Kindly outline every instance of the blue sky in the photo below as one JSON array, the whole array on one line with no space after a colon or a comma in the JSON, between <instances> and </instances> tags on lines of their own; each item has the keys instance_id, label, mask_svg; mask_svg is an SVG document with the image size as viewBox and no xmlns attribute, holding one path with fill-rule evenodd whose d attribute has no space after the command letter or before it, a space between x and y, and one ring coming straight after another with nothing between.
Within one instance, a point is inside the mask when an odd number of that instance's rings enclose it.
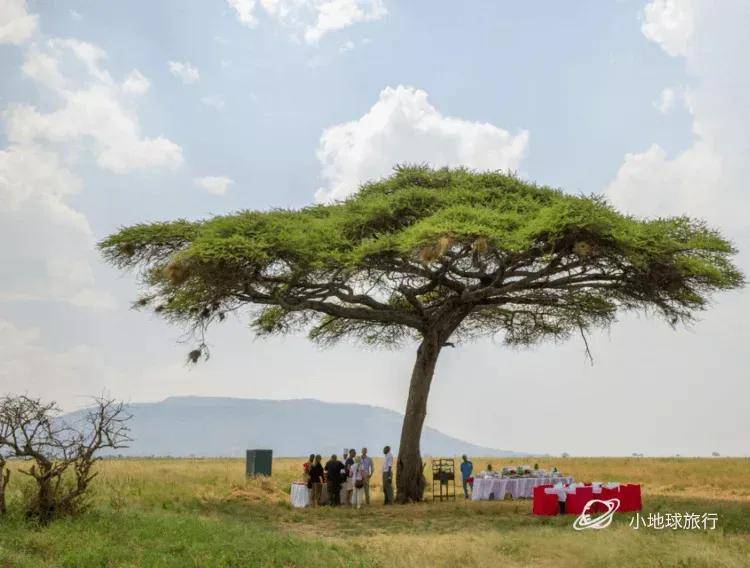
<instances>
[{"instance_id":1,"label":"blue sky","mask_svg":"<svg viewBox=\"0 0 750 568\"><path fill-rule=\"evenodd\" d=\"M518 171L523 177L573 192L603 193L625 211L648 216L688 212L721 226L739 245L748 244L746 166L749 84L745 30L750 14L743 2L726 1L716 9L702 0L547 2L443 2L380 0L241 0L201 2L57 2L0 0L0 239L8 245L0 257L0 391L29 391L74 408L102 390L136 402L183 394L286 398L299 396L377 404L401 411L413 352L365 352L353 345L322 352L299 337L253 342L243 322L231 322L211 335L214 357L198 370L185 369L179 331L129 307L135 283L101 263L93 244L118 226L147 220L202 217L244 208L295 207L352 193L366 179L387 174L394 162L415 161ZM440 364L427 422L442 430L482 444L519 450L602 454L643 453L746 453L750 423L740 401L749 395L741 346L749 339L746 292L726 296L693 329L673 331L660 323L629 316L618 326L593 338L596 364L589 367L576 341L516 353L489 339L445 354ZM576 420L568 408L607 406L607 393L624 391L650 421L569 435ZM521 427L540 412L549 420ZM549 395L534 408L532 391Z\"/></svg>"}]
</instances>

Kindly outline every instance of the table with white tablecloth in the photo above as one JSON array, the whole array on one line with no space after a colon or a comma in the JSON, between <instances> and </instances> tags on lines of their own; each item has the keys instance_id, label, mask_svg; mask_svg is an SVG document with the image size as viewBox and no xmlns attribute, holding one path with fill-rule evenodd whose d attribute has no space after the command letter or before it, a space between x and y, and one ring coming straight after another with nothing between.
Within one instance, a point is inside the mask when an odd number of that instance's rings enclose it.
<instances>
[{"instance_id":1,"label":"table with white tablecloth","mask_svg":"<svg viewBox=\"0 0 750 568\"><path fill-rule=\"evenodd\" d=\"M310 490L305 483L300 483L294 482L291 486L290 500L293 507L302 508L310 505Z\"/></svg>"},{"instance_id":2,"label":"table with white tablecloth","mask_svg":"<svg viewBox=\"0 0 750 568\"><path fill-rule=\"evenodd\" d=\"M532 498L534 487L544 485L561 483L568 484L572 482L573 478L569 476L541 476L539 477L520 477L516 478L506 477L478 477L474 479L472 490L472 500L501 500L505 498L506 494L510 494L512 498L516 499L521 498Z\"/></svg>"},{"instance_id":3,"label":"table with white tablecloth","mask_svg":"<svg viewBox=\"0 0 750 568\"><path fill-rule=\"evenodd\" d=\"M293 507L301 508L310 506L312 502L311 488L310 490L305 483L299 482L293 482L291 486L290 501ZM329 503L329 499L328 490L326 484L322 484L320 499L320 504L325 505Z\"/></svg>"}]
</instances>

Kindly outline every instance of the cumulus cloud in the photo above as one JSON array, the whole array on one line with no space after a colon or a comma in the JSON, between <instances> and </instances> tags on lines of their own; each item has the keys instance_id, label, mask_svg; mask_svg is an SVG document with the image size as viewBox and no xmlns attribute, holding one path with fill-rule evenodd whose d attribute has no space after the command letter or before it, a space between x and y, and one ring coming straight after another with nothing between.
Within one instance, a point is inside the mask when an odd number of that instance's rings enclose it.
<instances>
[{"instance_id":1,"label":"cumulus cloud","mask_svg":"<svg viewBox=\"0 0 750 568\"><path fill-rule=\"evenodd\" d=\"M106 54L95 46L75 40L50 40L47 51L34 50L29 53L22 68L25 74L43 86L51 89L61 102L59 107L47 113L41 112L34 106L24 103L11 105L4 113L7 136L11 142L21 144L37 142L62 143L78 142L92 145L98 164L103 168L116 173L125 173L133 170L156 167L177 168L183 160L181 147L162 136L151 138L142 136L136 113L114 83L108 72L99 66ZM64 76L60 71L60 62L71 58L84 66L88 80L82 87L79 77ZM139 93L148 88L148 80L135 70L126 79L122 88L123 93Z\"/></svg>"},{"instance_id":2,"label":"cumulus cloud","mask_svg":"<svg viewBox=\"0 0 750 568\"><path fill-rule=\"evenodd\" d=\"M687 213L700 217L714 209L715 192L719 187L723 173L721 157L706 143L698 143L671 159L660 145L653 143L645 152L627 154L614 180L607 187L606 192L612 201L633 213L645 216L664 216Z\"/></svg>"},{"instance_id":3,"label":"cumulus cloud","mask_svg":"<svg viewBox=\"0 0 750 568\"><path fill-rule=\"evenodd\" d=\"M43 111L28 103L11 103L2 112L7 146L0 150L0 239L15 246L0 247L0 301L39 299L63 301L79 306L110 308L116 306L112 296L98 288L92 267L97 257L94 235L86 217L73 207L72 201L84 188L74 170L77 160L91 154L101 168L118 174L154 167L175 168L182 163L182 150L177 144L163 137L149 138L142 135L132 95L144 93L149 81L138 71L131 72L120 85L114 81L104 65L107 54L97 46L74 39L52 39L34 43L26 53L20 70L46 94L47 105Z\"/></svg>"},{"instance_id":4,"label":"cumulus cloud","mask_svg":"<svg viewBox=\"0 0 750 568\"><path fill-rule=\"evenodd\" d=\"M659 44L668 55L684 57L686 69L694 84L689 85L684 95L685 104L692 117L693 140L690 147L670 157L659 144L653 143L645 151L628 154L614 179L605 190L615 204L627 210L644 215L661 215L687 213L724 225L732 232L746 231L747 224L744 213L747 196L746 181L750 175L750 163L746 160L750 152L750 115L747 111L747 102L750 98L750 69L746 64L750 51L750 42L746 29L750 16L750 5L739 0L722 2L720 11L710 0L688 0L667 2L655 0L646 6L645 13L652 22L662 22L664 29L673 29L673 34L657 32L655 27L643 28L644 35ZM680 25L665 26L664 21L683 22L680 35L674 32Z\"/></svg>"},{"instance_id":5,"label":"cumulus cloud","mask_svg":"<svg viewBox=\"0 0 750 568\"><path fill-rule=\"evenodd\" d=\"M35 81L42 86L60 92L67 88L67 81L60 71L59 67L58 58L45 52L34 49L27 53L22 68L24 74Z\"/></svg>"},{"instance_id":6,"label":"cumulus cloud","mask_svg":"<svg viewBox=\"0 0 750 568\"><path fill-rule=\"evenodd\" d=\"M673 88L667 87L661 91L659 99L653 103L655 108L661 112L662 114L666 114L673 109L677 98L677 94Z\"/></svg>"},{"instance_id":7,"label":"cumulus cloud","mask_svg":"<svg viewBox=\"0 0 750 568\"><path fill-rule=\"evenodd\" d=\"M207 176L205 177L197 178L194 183L212 195L225 195L230 185L234 183L234 180L225 176Z\"/></svg>"},{"instance_id":8,"label":"cumulus cloud","mask_svg":"<svg viewBox=\"0 0 750 568\"><path fill-rule=\"evenodd\" d=\"M227 2L231 8L235 11L238 21L245 26L250 28L254 28L257 26L258 22L257 18L254 13L256 4L256 0L227 0Z\"/></svg>"},{"instance_id":9,"label":"cumulus cloud","mask_svg":"<svg viewBox=\"0 0 750 568\"><path fill-rule=\"evenodd\" d=\"M36 30L38 25L38 14L28 14L26 0L3 0L0 4L0 44L10 44L19 45L29 40Z\"/></svg>"},{"instance_id":10,"label":"cumulus cloud","mask_svg":"<svg viewBox=\"0 0 750 568\"><path fill-rule=\"evenodd\" d=\"M94 251L94 237L87 219L66 203L68 199L81 191L82 183L62 162L56 153L33 144L25 145L12 145L0 152L0 233L3 241L15 245L0 248L0 301L47 299L64 300L76 305L92 307L114 307L114 301L108 293L97 290L89 260Z\"/></svg>"},{"instance_id":11,"label":"cumulus cloud","mask_svg":"<svg viewBox=\"0 0 750 568\"><path fill-rule=\"evenodd\" d=\"M383 0L262 0L258 3L254 0L226 0L234 11L239 22L252 29L258 25L257 9L259 5L267 17L283 27L289 29L294 37L303 39L307 44L315 45L328 33L347 28L356 24L382 19L388 12Z\"/></svg>"},{"instance_id":12,"label":"cumulus cloud","mask_svg":"<svg viewBox=\"0 0 750 568\"><path fill-rule=\"evenodd\" d=\"M643 12L642 32L649 39L657 43L670 55L674 56L687 54L688 45L694 30L695 22L695 12L692 0L655 0L646 5Z\"/></svg>"},{"instance_id":13,"label":"cumulus cloud","mask_svg":"<svg viewBox=\"0 0 750 568\"><path fill-rule=\"evenodd\" d=\"M397 163L428 163L434 166L466 166L471 168L495 170L517 169L528 146L529 134L523 130L514 135L499 127L488 123L475 122L442 115L429 101L425 91L409 87L386 87L380 94L378 101L359 119L327 128L321 136L317 152L326 185L315 194L319 201L340 200L355 192L361 183L389 174Z\"/></svg>"},{"instance_id":14,"label":"cumulus cloud","mask_svg":"<svg viewBox=\"0 0 750 568\"><path fill-rule=\"evenodd\" d=\"M126 78L122 85L122 89L124 93L128 94L141 95L148 91L150 84L149 80L136 69L134 69Z\"/></svg>"},{"instance_id":15,"label":"cumulus cloud","mask_svg":"<svg viewBox=\"0 0 750 568\"><path fill-rule=\"evenodd\" d=\"M330 0L316 5L317 15L314 24L307 26L305 33L305 40L311 44L317 43L323 36L332 31L343 29L357 23L378 20L387 15L387 10L381 0L373 0L366 2L359 2L355 0Z\"/></svg>"},{"instance_id":16,"label":"cumulus cloud","mask_svg":"<svg viewBox=\"0 0 750 568\"><path fill-rule=\"evenodd\" d=\"M199 70L189 62L168 61L168 67L170 72L176 77L182 80L183 83L187 84L191 84L197 81L200 77Z\"/></svg>"}]
</instances>

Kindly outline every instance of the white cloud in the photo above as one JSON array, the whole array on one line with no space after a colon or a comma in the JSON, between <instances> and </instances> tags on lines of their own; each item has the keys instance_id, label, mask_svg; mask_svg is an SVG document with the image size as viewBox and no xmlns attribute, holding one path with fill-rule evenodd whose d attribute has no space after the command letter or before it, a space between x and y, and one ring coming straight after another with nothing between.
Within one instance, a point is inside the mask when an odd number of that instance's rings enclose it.
<instances>
[{"instance_id":1,"label":"white cloud","mask_svg":"<svg viewBox=\"0 0 750 568\"><path fill-rule=\"evenodd\" d=\"M657 144L652 144L645 152L628 154L614 179L605 190L615 204L627 210L644 215L656 215L688 213L721 224L733 234L746 230L745 213L748 193L746 181L750 175L750 163L746 160L750 152L750 115L747 111L747 103L750 99L750 69L746 64L750 51L750 41L746 30L750 15L750 6L739 0L725 0L719 10L712 1L666 2L654 0L644 10L655 21L683 22L683 25L662 26L675 33L657 32L654 27L642 29L645 36L658 43L668 55L683 55L688 73L696 81L683 93L685 104L692 117L693 141L687 149L671 157ZM684 31L679 35L675 31L678 27Z\"/></svg>"},{"instance_id":2,"label":"white cloud","mask_svg":"<svg viewBox=\"0 0 750 568\"><path fill-rule=\"evenodd\" d=\"M150 84L149 80L136 69L134 69L126 78L122 85L123 92L128 94L141 95L148 91Z\"/></svg>"},{"instance_id":3,"label":"white cloud","mask_svg":"<svg viewBox=\"0 0 750 568\"><path fill-rule=\"evenodd\" d=\"M355 43L350 40L345 42L338 48L341 53L345 53L351 51L355 48Z\"/></svg>"},{"instance_id":4,"label":"white cloud","mask_svg":"<svg viewBox=\"0 0 750 568\"><path fill-rule=\"evenodd\" d=\"M227 0L228 4L233 8L241 24L254 29L259 23L256 11L258 4L268 17L283 27L292 31L293 36L312 45L316 44L328 33L346 28L356 24L382 19L389 13L383 0L262 0L258 3L254 0Z\"/></svg>"},{"instance_id":5,"label":"white cloud","mask_svg":"<svg viewBox=\"0 0 750 568\"><path fill-rule=\"evenodd\" d=\"M56 153L33 144L25 145L12 145L0 152L0 238L13 246L0 247L0 302L24 299L54 299L92 307L112 307L114 302L110 295L96 289L93 273L88 261L95 255L94 238L87 219L66 203L68 199L81 191L82 183L61 161Z\"/></svg>"},{"instance_id":6,"label":"white cloud","mask_svg":"<svg viewBox=\"0 0 750 568\"><path fill-rule=\"evenodd\" d=\"M225 195L230 185L234 183L234 180L225 176L206 176L195 180L196 185L202 188L212 195L218 195L220 196Z\"/></svg>"},{"instance_id":7,"label":"white cloud","mask_svg":"<svg viewBox=\"0 0 750 568\"><path fill-rule=\"evenodd\" d=\"M143 93L148 87L148 80L136 70L119 86L103 66L107 54L96 46L74 39L54 39L37 42L27 50L21 70L46 95L45 111L26 103L11 104L1 112L8 146L0 150L0 240L14 245L0 248L0 302L28 299L64 301L77 306L111 308L116 305L111 295L97 287L93 267L98 258L93 232L86 217L70 203L83 190L83 184L73 170L78 159L91 153L101 168L117 173L153 167L175 168L182 163L182 149L164 137L149 138L142 136L132 94Z\"/></svg>"},{"instance_id":8,"label":"white cloud","mask_svg":"<svg viewBox=\"0 0 750 568\"><path fill-rule=\"evenodd\" d=\"M0 44L10 44L19 45L29 40L36 30L38 25L38 15L28 13L25 0L2 0L0 3Z\"/></svg>"},{"instance_id":9,"label":"white cloud","mask_svg":"<svg viewBox=\"0 0 750 568\"><path fill-rule=\"evenodd\" d=\"M23 73L34 80L41 85L50 89L61 91L67 87L67 82L60 71L57 58L36 49L27 52L22 68Z\"/></svg>"},{"instance_id":10,"label":"white cloud","mask_svg":"<svg viewBox=\"0 0 750 568\"><path fill-rule=\"evenodd\" d=\"M658 109L662 114L667 114L671 110L672 110L675 104L677 96L675 91L673 88L667 87L662 90L660 94L659 100L654 102L654 107Z\"/></svg>"},{"instance_id":11,"label":"white cloud","mask_svg":"<svg viewBox=\"0 0 750 568\"><path fill-rule=\"evenodd\" d=\"M699 142L670 160L662 146L654 143L643 153L628 153L615 178L606 189L607 194L613 202L623 207L629 212L644 216L666 216L686 213L700 217L715 209L715 193L719 188L722 177L722 160L709 145Z\"/></svg>"},{"instance_id":12,"label":"white cloud","mask_svg":"<svg viewBox=\"0 0 750 568\"><path fill-rule=\"evenodd\" d=\"M258 21L254 13L256 2L255 0L227 0L228 4L236 13L238 21L247 27L254 28L258 25Z\"/></svg>"},{"instance_id":13,"label":"white cloud","mask_svg":"<svg viewBox=\"0 0 750 568\"><path fill-rule=\"evenodd\" d=\"M40 329L33 327L20 327L6 319L0 318L0 394L12 393L16 394L27 393L32 396L39 396L47 400L54 400L66 408L80 407L87 402L87 397L102 394L104 389L122 381L122 377L107 365L99 352L90 346L83 344L76 345L67 349L56 351L46 349L43 344L43 335Z\"/></svg>"},{"instance_id":14,"label":"white cloud","mask_svg":"<svg viewBox=\"0 0 750 568\"><path fill-rule=\"evenodd\" d=\"M686 55L689 42L695 28L695 18L692 0L654 0L644 7L643 16L642 31L645 36L659 45L669 54L673 56L680 55Z\"/></svg>"},{"instance_id":15,"label":"white cloud","mask_svg":"<svg viewBox=\"0 0 750 568\"><path fill-rule=\"evenodd\" d=\"M89 74L103 84L112 85L113 81L108 71L102 69L101 64L107 57L106 52L98 46L73 38L61 39L53 38L47 42L50 47L58 57L63 57L66 49L72 52L79 61L83 63Z\"/></svg>"},{"instance_id":16,"label":"white cloud","mask_svg":"<svg viewBox=\"0 0 750 568\"><path fill-rule=\"evenodd\" d=\"M205 96L200 99L203 104L216 110L223 110L225 106L225 101L221 97L215 96Z\"/></svg>"},{"instance_id":17,"label":"white cloud","mask_svg":"<svg viewBox=\"0 0 750 568\"><path fill-rule=\"evenodd\" d=\"M184 84L191 84L197 81L200 77L199 70L190 63L186 62L168 61L168 68L173 75L181 79Z\"/></svg>"},{"instance_id":18,"label":"white cloud","mask_svg":"<svg viewBox=\"0 0 750 568\"><path fill-rule=\"evenodd\" d=\"M388 12L382 0L372 0L365 2L354 0L330 0L317 5L317 17L315 23L307 28L305 32L305 40L311 44L317 43L323 36L332 31L343 29L357 23L377 20L383 18Z\"/></svg>"},{"instance_id":19,"label":"white cloud","mask_svg":"<svg viewBox=\"0 0 750 568\"><path fill-rule=\"evenodd\" d=\"M337 200L354 193L362 182L389 174L397 163L429 163L435 166L466 166L471 168L497 170L517 169L528 146L529 133L524 130L515 135L494 125L445 116L429 103L427 92L410 87L386 87L380 94L378 101L359 119L327 128L322 134L317 152L326 186L315 194L319 201Z\"/></svg>"},{"instance_id":20,"label":"white cloud","mask_svg":"<svg viewBox=\"0 0 750 568\"><path fill-rule=\"evenodd\" d=\"M108 72L99 66L106 54L95 46L74 40L49 40L46 51L35 49L30 51L22 68L26 75L53 91L62 103L58 108L45 114L28 104L12 104L4 113L8 138L13 143L25 144L33 142L65 143L78 142L83 144L92 143L97 162L103 168L116 173L155 167L176 168L183 162L182 149L175 143L163 137L150 138L142 136L137 116L129 101L124 99ZM60 61L68 62L70 58L82 64L87 73L88 82L81 88L81 79L76 76L63 76L60 72ZM142 93L148 86L148 80L137 71L133 71L123 83L122 93Z\"/></svg>"}]
</instances>

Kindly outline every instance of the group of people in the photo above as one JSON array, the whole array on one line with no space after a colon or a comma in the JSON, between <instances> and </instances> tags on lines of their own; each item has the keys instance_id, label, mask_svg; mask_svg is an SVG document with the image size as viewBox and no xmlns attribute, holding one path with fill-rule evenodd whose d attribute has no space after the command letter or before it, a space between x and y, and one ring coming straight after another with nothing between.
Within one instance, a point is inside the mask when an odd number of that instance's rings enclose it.
<instances>
[{"instance_id":1,"label":"group of people","mask_svg":"<svg viewBox=\"0 0 750 568\"><path fill-rule=\"evenodd\" d=\"M362 448L359 456L355 449L348 450L344 457L345 461L341 462L335 453L323 466L321 455L310 454L308 462L303 465L304 473L310 493L312 506L320 506L323 487L326 484L329 504L334 507L343 504L359 508L370 503L370 481L375 472L373 460L369 457L367 448ZM382 469L382 479L384 499L384 505L393 504L393 457L390 446L386 446L383 450L384 458Z\"/></svg>"}]
</instances>

